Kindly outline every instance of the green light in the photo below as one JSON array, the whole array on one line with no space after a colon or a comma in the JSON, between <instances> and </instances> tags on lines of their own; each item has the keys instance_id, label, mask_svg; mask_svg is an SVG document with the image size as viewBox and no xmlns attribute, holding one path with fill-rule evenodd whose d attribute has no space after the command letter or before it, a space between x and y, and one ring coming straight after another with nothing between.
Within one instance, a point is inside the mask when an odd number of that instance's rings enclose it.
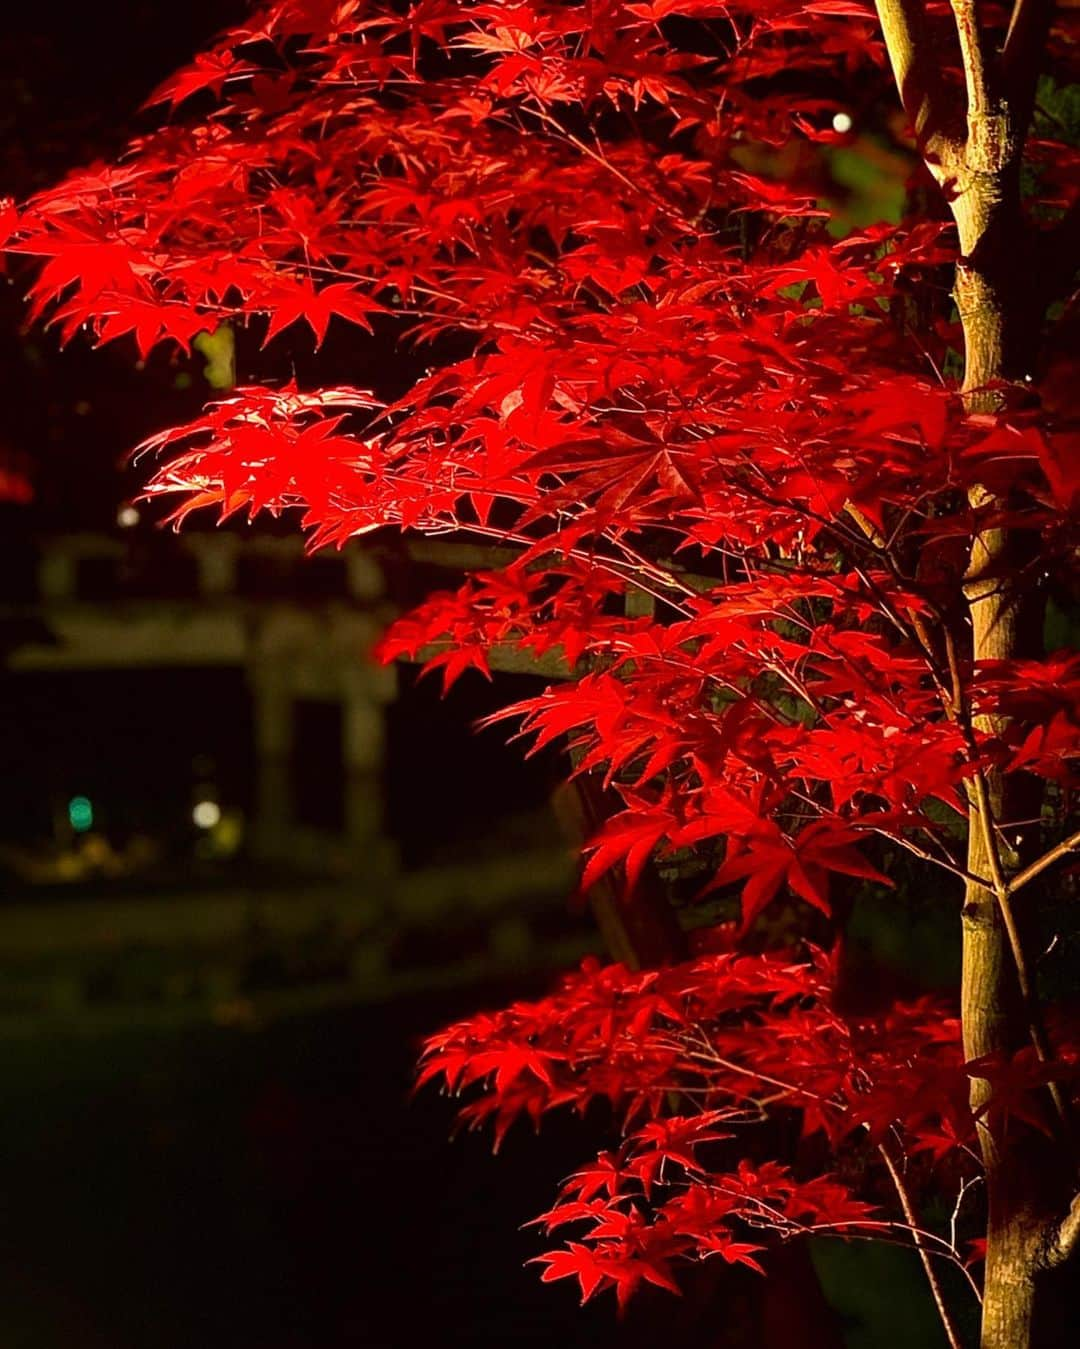
<instances>
[{"instance_id":1,"label":"green light","mask_svg":"<svg viewBox=\"0 0 1080 1349\"><path fill-rule=\"evenodd\" d=\"M87 797L80 795L72 798L68 804L68 815L71 826L76 833L85 833L92 828L94 819L92 803Z\"/></svg>"}]
</instances>

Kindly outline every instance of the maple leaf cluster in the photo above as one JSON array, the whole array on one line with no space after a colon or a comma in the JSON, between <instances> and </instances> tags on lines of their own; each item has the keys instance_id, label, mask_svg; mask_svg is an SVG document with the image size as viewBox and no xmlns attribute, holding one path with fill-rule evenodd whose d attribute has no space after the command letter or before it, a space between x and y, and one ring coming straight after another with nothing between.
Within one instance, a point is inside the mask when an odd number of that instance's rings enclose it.
<instances>
[{"instance_id":1,"label":"maple leaf cluster","mask_svg":"<svg viewBox=\"0 0 1080 1349\"><path fill-rule=\"evenodd\" d=\"M300 509L316 548L388 525L439 532L457 528L519 546L520 561L404 618L383 647L387 658L424 651L452 680L502 642L539 654L559 648L577 679L517 708L541 744L557 736L577 750L581 772L600 767L627 807L593 842L587 882L624 863L633 879L650 853L728 839L714 885L742 882L744 925L783 889L827 911L832 875L884 879L858 845L879 834L901 835L954 869L938 806L963 810L965 780L993 762L1072 786L1080 747L1076 689L1011 720L1008 744L950 716L946 700L978 705L1009 677L947 662L943 638L966 540L995 522L1044 532L1043 575L1072 565L1076 430L1024 412L972 418L939 370L956 335L943 312L921 350L907 339L907 291L954 257L948 227L936 221L902 222L830 239L820 210L822 127L838 102L809 91L859 72L867 90L883 87L881 44L861 3L721 5L458 5L428 0L405 11L355 4L271 4L156 93L152 105L211 99L212 111L143 136L120 163L78 173L8 217L12 250L42 258L30 301L68 336L87 325L99 342L133 332L141 352L228 321L264 318L263 344L302 319L318 345L332 319L409 325L413 341L468 335L472 354L440 365L389 404L356 389L239 388L188 425L153 438L145 448L171 453L148 490L182 497L178 512ZM754 147L801 146L806 190L747 171ZM1011 506L971 507L969 488L1008 483ZM652 616L614 618L621 596L651 596ZM698 25L682 47L659 24L675 14ZM778 91L773 76L798 69L806 92ZM737 237L746 217L761 221L755 247Z\"/></svg>"},{"instance_id":2,"label":"maple leaf cluster","mask_svg":"<svg viewBox=\"0 0 1080 1349\"><path fill-rule=\"evenodd\" d=\"M829 913L839 879L886 886L902 849L962 881L964 813L988 772L1037 780L1045 803L1033 829L1049 848L1072 827L1080 759L1080 661L1066 650L1042 660L975 661L967 654L965 585L973 541L1003 529L1037 542L1018 582L1065 605L1076 592L1080 411L1071 382L1050 368L997 391L998 411L973 413L954 379L961 333L946 292L958 245L943 212L835 231L836 153L861 132L898 142L904 131L872 7L861 0L604 0L580 5L543 0L274 0L171 78L148 102L163 119L113 164L91 166L0 216L7 251L30 262L30 312L71 337L182 351L219 324L249 325L261 342L355 337L358 369L369 341L426 344L433 365L405 390L242 386L143 447L160 459L146 490L189 510L298 512L315 548L389 526L498 541L516 560L433 597L390 627L382 657L420 659L451 683L504 647L562 660L565 678L506 711L537 746L555 742L618 803L587 845L584 889L615 870L632 893L649 860L695 852L709 864L702 892L738 902L742 934L780 897ZM490 1082L465 1117L497 1123L604 1096L632 1128L620 1150L573 1180L546 1224L588 1223L587 1236L547 1259L545 1277L578 1276L583 1292L670 1282L676 1256L755 1261L755 1234L881 1223L844 1181L763 1163L712 1164L764 1112L794 1113L840 1164L851 1149L968 1157L967 1080L985 1072L992 1102L1036 1120L1028 1090L1056 1068L1023 1059L963 1065L953 1020L928 1002L856 1024L832 1011L822 961L722 956L648 975L589 968L550 1000L456 1026L431 1042L424 1071L456 1088ZM1040 113L1026 166L1032 250L1080 200L1080 158ZM1076 75L1077 18L1060 9L1049 41L1052 80ZM949 5L929 3L927 17L953 34L940 50L943 85L963 80ZM1005 28L1007 12L986 4L983 22Z\"/></svg>"},{"instance_id":3,"label":"maple leaf cluster","mask_svg":"<svg viewBox=\"0 0 1080 1349\"><path fill-rule=\"evenodd\" d=\"M459 1114L469 1128L492 1122L497 1146L513 1122L566 1106L581 1112L602 1099L623 1128L623 1141L567 1180L553 1209L536 1220L549 1233L573 1224L582 1231L564 1247L542 1256L545 1279L577 1277L583 1297L614 1287L621 1304L643 1280L674 1290L672 1263L716 1257L756 1269L765 1242L813 1233L868 1236L896 1235L904 1224L890 1215L888 1166L902 1156L913 1167L920 1156L960 1188L977 1177L976 1122L967 1099L972 1075L992 1084L987 1110L1011 1114L1047 1129L1035 1092L1050 1077L1075 1079L1075 1063L1064 1060L1048 1070L1025 1050L1008 1062L964 1063L959 1022L939 1000L927 996L872 1017L843 1017L834 1008L835 962L812 948L800 958L784 953L712 955L657 971L636 972L590 960L548 997L463 1021L428 1039L418 1082L438 1079L452 1092L472 1095ZM794 1124L810 1169L751 1159L762 1150L754 1135L770 1133L785 1117ZM937 1254L961 1262L960 1250L936 1236Z\"/></svg>"}]
</instances>

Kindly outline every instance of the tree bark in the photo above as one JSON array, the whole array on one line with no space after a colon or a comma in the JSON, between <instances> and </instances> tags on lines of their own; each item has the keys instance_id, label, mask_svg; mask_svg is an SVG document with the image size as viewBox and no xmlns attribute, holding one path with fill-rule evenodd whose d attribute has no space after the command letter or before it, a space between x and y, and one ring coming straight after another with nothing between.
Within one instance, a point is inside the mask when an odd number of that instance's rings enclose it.
<instances>
[{"instance_id":1,"label":"tree bark","mask_svg":"<svg viewBox=\"0 0 1080 1349\"><path fill-rule=\"evenodd\" d=\"M1069 1195L1069 1170L1060 1149L1029 1125L992 1116L980 1122L980 1143L986 1170L988 1219L981 1349L1047 1349L1064 1343L1064 1325L1057 1314L1039 1306L1047 1232L1061 1219L1060 1208ZM1039 1013L1032 1003L1035 990L1021 987L1016 952L1007 929L1001 887L988 888L969 882L964 895L961 1006L965 1058L971 1060L994 1054L1010 1056L1027 1044ZM1028 541L1005 529L990 527L975 537L964 589L970 621L971 658L977 662L1039 655L1043 606L1037 588L1014 581L1026 558ZM996 397L983 386L1010 373L1009 350L1026 350L1014 333L1027 327L1019 304L1010 303L1009 293L1020 279L1023 240L1014 235L1013 275L996 279L994 258L1007 259L1010 250L994 250L983 263L962 262L958 268L956 295L965 332L967 371L964 388L973 410L990 410ZM1030 856L1024 827L999 829L1003 822L1038 819L1041 797L1030 783L989 769L984 776L984 794L970 803L967 869L972 875L1009 881ZM972 1078L972 1105L978 1112L986 1108L990 1090L986 1079ZM972 507L992 510L996 502L983 488L971 492ZM994 735L1005 729L989 717L974 720L976 728Z\"/></svg>"},{"instance_id":2,"label":"tree bark","mask_svg":"<svg viewBox=\"0 0 1080 1349\"><path fill-rule=\"evenodd\" d=\"M1003 400L997 382L1022 380L1034 358L1035 319L1028 298L1036 288L1031 245L1020 211L1019 172L1024 130L1014 125L1008 100L979 102L969 86L968 134L959 158L950 167L955 175L951 205L961 239L954 295L965 337L965 398L971 412L997 411ZM979 1136L986 1170L988 1219L981 1349L1040 1349L1064 1343L1064 1325L1043 1266L1047 1234L1060 1220L1061 1198L1068 1195L1069 1171L1057 1148L1029 1125L983 1115ZM1042 798L1033 782L988 770L982 793L971 793L967 870L977 876L996 879L994 889L968 882L964 898L961 1003L965 1056L969 1061L990 1054L1012 1055L1027 1043L1038 1014L1019 953L1006 925L1008 897L1000 889L1023 865L1029 828L999 829L1003 822L1037 819ZM974 662L1041 655L1042 603L1038 589L1020 579L1033 542L1016 531L990 526L975 536L964 586ZM987 490L976 486L970 497L973 510L993 511L997 503ZM972 1105L985 1111L990 1091L985 1079L972 1079ZM1004 729L993 716L975 720L976 729L995 735Z\"/></svg>"},{"instance_id":3,"label":"tree bark","mask_svg":"<svg viewBox=\"0 0 1080 1349\"><path fill-rule=\"evenodd\" d=\"M925 11L918 0L878 0L878 9L898 86L928 166L949 200L961 244L954 293L965 341L964 398L970 412L996 412L1003 406L1003 383L1023 380L1033 368L1040 317L1034 251L1020 205L1020 168L1036 73L1052 7L1043 0L1018 0L1004 52L988 53L973 0L950 0L966 83L962 107L942 106ZM1074 1167L1065 1138L1054 1142L1021 1121L985 1113L991 1090L985 1079L972 1078L971 1101L980 1118L980 1142L985 1165L988 1214L981 1349L1054 1349L1065 1342L1064 1298L1057 1237L1075 1185ZM999 828L1003 823L1038 819L1042 791L1034 781L987 770L970 792L967 871L991 883L968 883L964 894L961 1005L965 1057L1011 1056L1033 1039L1046 1051L1019 935L1009 907L1008 880L1020 870L1038 826ZM1036 541L990 522L974 537L962 594L970 626L968 656L976 662L1041 655L1042 603L1038 588L1024 582L1023 569ZM999 502L979 485L969 494L972 510L991 516ZM996 735L1005 728L993 717L975 720L974 729Z\"/></svg>"}]
</instances>

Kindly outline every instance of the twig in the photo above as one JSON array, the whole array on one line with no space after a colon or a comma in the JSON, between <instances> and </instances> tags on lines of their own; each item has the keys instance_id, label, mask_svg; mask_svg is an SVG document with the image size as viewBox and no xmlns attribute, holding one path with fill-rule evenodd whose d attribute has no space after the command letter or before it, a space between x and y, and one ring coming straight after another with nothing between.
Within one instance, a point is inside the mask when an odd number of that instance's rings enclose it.
<instances>
[{"instance_id":1,"label":"twig","mask_svg":"<svg viewBox=\"0 0 1080 1349\"><path fill-rule=\"evenodd\" d=\"M922 860L935 864L961 880L987 889L991 888L987 881L964 868L936 856L920 847L904 837L883 828L871 826L867 831L876 833L901 846Z\"/></svg>"},{"instance_id":2,"label":"twig","mask_svg":"<svg viewBox=\"0 0 1080 1349\"><path fill-rule=\"evenodd\" d=\"M1080 851L1080 831L1077 832L1060 842L1015 876L1008 884L1008 893L1012 895L1068 853Z\"/></svg>"},{"instance_id":3,"label":"twig","mask_svg":"<svg viewBox=\"0 0 1080 1349\"><path fill-rule=\"evenodd\" d=\"M1027 1017L1030 1038L1040 1063L1047 1064L1053 1059L1053 1052L1045 1029L1036 991L1029 972L1020 933L1011 904L1008 883L1005 878L996 838L985 776L980 769L974 774L973 782L978 816L993 880L992 889L1011 950L1021 997ZM1071 1107L1068 1099L1057 1082L1049 1081L1047 1087L1060 1120L1067 1130L1071 1129Z\"/></svg>"},{"instance_id":4,"label":"twig","mask_svg":"<svg viewBox=\"0 0 1080 1349\"><path fill-rule=\"evenodd\" d=\"M1016 0L1001 55L1001 70L1015 112L1026 121L1030 115L1038 70L1038 59L1044 47L1051 21L1054 5L1050 0Z\"/></svg>"},{"instance_id":5,"label":"twig","mask_svg":"<svg viewBox=\"0 0 1080 1349\"><path fill-rule=\"evenodd\" d=\"M950 1219L950 1239L952 1246L956 1250L957 1238L957 1225L961 1207L968 1191L982 1181L982 1177L962 1180Z\"/></svg>"},{"instance_id":6,"label":"twig","mask_svg":"<svg viewBox=\"0 0 1080 1349\"><path fill-rule=\"evenodd\" d=\"M881 1143L877 1147L890 1175L906 1220L912 1230L914 1242L947 1338L951 1349L962 1349L961 1342L945 1301L943 1292L924 1240L908 1190L901 1174L885 1144Z\"/></svg>"}]
</instances>

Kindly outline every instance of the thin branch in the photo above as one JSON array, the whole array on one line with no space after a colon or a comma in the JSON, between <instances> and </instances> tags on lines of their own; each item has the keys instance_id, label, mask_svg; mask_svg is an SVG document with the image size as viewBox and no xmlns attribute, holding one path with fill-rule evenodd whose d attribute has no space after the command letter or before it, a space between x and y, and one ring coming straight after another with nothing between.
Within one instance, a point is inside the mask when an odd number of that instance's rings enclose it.
<instances>
[{"instance_id":1,"label":"thin branch","mask_svg":"<svg viewBox=\"0 0 1080 1349\"><path fill-rule=\"evenodd\" d=\"M926 1245L927 1253L945 1259L957 1265L967 1277L977 1300L982 1301L979 1291L955 1248L938 1234L924 1229L913 1228L906 1222L865 1218L805 1224L791 1218L764 1200L714 1181L710 1187L714 1192L737 1198L753 1206L756 1212L752 1218L749 1214L740 1215L753 1226L770 1226L784 1239L797 1235L809 1235L830 1231L839 1232L845 1240L871 1240L911 1250L911 1245L908 1241L880 1235L884 1232L901 1232L935 1245Z\"/></svg>"},{"instance_id":2,"label":"thin branch","mask_svg":"<svg viewBox=\"0 0 1080 1349\"><path fill-rule=\"evenodd\" d=\"M960 46L967 98L967 114L969 119L985 116L991 112L993 104L991 86L992 68L984 52L976 10L975 0L950 0L954 16Z\"/></svg>"},{"instance_id":3,"label":"thin branch","mask_svg":"<svg viewBox=\"0 0 1080 1349\"><path fill-rule=\"evenodd\" d=\"M1044 1262L1048 1268L1055 1268L1064 1264L1072 1255L1080 1243L1080 1193L1073 1198L1068 1212L1055 1233Z\"/></svg>"},{"instance_id":4,"label":"thin branch","mask_svg":"<svg viewBox=\"0 0 1080 1349\"><path fill-rule=\"evenodd\" d=\"M973 802L991 874L991 884L974 882L994 895L1010 947L1022 1001L1027 1015L1029 1036L1040 1062L1047 1063L1052 1059L1052 1052L1046 1032L1034 984L1030 976L1019 930L1010 901L1010 889L1002 863L986 778L981 769L976 769L972 781ZM967 709L960 700L962 693L958 657L950 635L946 629L947 654L956 703L957 720L974 761L977 750ZM1058 1116L1066 1131L1071 1131L1071 1114L1070 1103L1056 1082L1049 1082L1048 1088Z\"/></svg>"},{"instance_id":5,"label":"thin branch","mask_svg":"<svg viewBox=\"0 0 1080 1349\"><path fill-rule=\"evenodd\" d=\"M960 122L960 109L946 101L946 89L939 77L938 63L928 33L928 23L923 0L876 0L876 8L901 101L914 130L920 151L929 160L939 161L946 150L954 148L942 131L946 124Z\"/></svg>"},{"instance_id":6,"label":"thin branch","mask_svg":"<svg viewBox=\"0 0 1080 1349\"><path fill-rule=\"evenodd\" d=\"M844 509L855 521L860 529L877 549L884 552L887 547L885 538L872 522L851 500L845 503Z\"/></svg>"},{"instance_id":7,"label":"thin branch","mask_svg":"<svg viewBox=\"0 0 1080 1349\"><path fill-rule=\"evenodd\" d=\"M1040 874L1069 853L1080 851L1080 831L1077 832L1060 842L1015 876L1007 886L1008 893L1012 895Z\"/></svg>"},{"instance_id":8,"label":"thin branch","mask_svg":"<svg viewBox=\"0 0 1080 1349\"><path fill-rule=\"evenodd\" d=\"M835 1222L816 1224L807 1227L794 1229L809 1234L831 1231L839 1231L845 1240L862 1240L891 1245L910 1251L912 1247L910 1242L881 1235L880 1230L848 1231L851 1227L865 1227L869 1229L892 1229L912 1235L912 1229L904 1222L872 1222L866 1219L858 1222ZM934 1233L921 1230L917 1234L928 1241L940 1242L942 1249L927 1247L928 1254L948 1261L956 1266L965 1277L978 1304L982 1305L983 1299L979 1289L969 1270L952 1247Z\"/></svg>"},{"instance_id":9,"label":"thin branch","mask_svg":"<svg viewBox=\"0 0 1080 1349\"><path fill-rule=\"evenodd\" d=\"M913 1228L907 1221L860 1218L858 1219L830 1221L806 1226L797 1224L795 1229L809 1233L831 1230L840 1231L853 1228L865 1229L861 1232L853 1234L864 1239L877 1240L876 1231L881 1230L892 1230L916 1235L928 1243L935 1243L940 1249L927 1246L927 1253L959 1263L959 1256L944 1237L925 1229ZM911 1249L910 1243L902 1242L907 1249Z\"/></svg>"},{"instance_id":10,"label":"thin branch","mask_svg":"<svg viewBox=\"0 0 1080 1349\"><path fill-rule=\"evenodd\" d=\"M961 1349L961 1342L945 1301L942 1288L921 1231L911 1198L903 1178L886 1145L878 1144L878 1150L888 1170L906 1220L912 1230L914 1243L918 1252L950 1349Z\"/></svg>"},{"instance_id":11,"label":"thin branch","mask_svg":"<svg viewBox=\"0 0 1080 1349\"><path fill-rule=\"evenodd\" d=\"M876 826L870 826L867 832L873 832L897 844L922 860L937 865L963 881L988 889L992 888L991 884L984 878L979 877L960 866L936 856L920 847L901 835Z\"/></svg>"},{"instance_id":12,"label":"thin branch","mask_svg":"<svg viewBox=\"0 0 1080 1349\"><path fill-rule=\"evenodd\" d=\"M913 609L907 609L907 620L893 608L886 597L860 566L853 564L855 570L869 590L874 593L883 614L905 637L922 650L945 714L951 720L957 720L958 675L953 676L951 696L946 684L945 675L937 659L931 634L921 614ZM885 541L872 523L849 501L844 507L860 527L870 543L880 552L882 559L897 582L904 582L894 562L891 546L893 540ZM951 640L942 616L937 614L946 635L946 643Z\"/></svg>"},{"instance_id":13,"label":"thin branch","mask_svg":"<svg viewBox=\"0 0 1080 1349\"><path fill-rule=\"evenodd\" d=\"M993 880L992 889L1010 947L1022 1001L1026 1012L1030 1039L1040 1062L1046 1064L1053 1060L1053 1053L1045 1028L1036 990L1029 971L1020 933L1010 899L1010 893L1001 862L985 777L980 770L975 773L973 780L978 816ZM1049 1081L1047 1086L1060 1121L1068 1132L1071 1128L1071 1109L1069 1100L1057 1082Z\"/></svg>"},{"instance_id":14,"label":"thin branch","mask_svg":"<svg viewBox=\"0 0 1080 1349\"><path fill-rule=\"evenodd\" d=\"M992 884L989 888L997 895L1007 893L1007 884L1001 858L986 778L981 769L976 769L972 780L979 821L991 874Z\"/></svg>"},{"instance_id":15,"label":"thin branch","mask_svg":"<svg viewBox=\"0 0 1080 1349\"><path fill-rule=\"evenodd\" d=\"M950 1219L950 1238L952 1246L956 1249L957 1241L957 1227L960 1211L964 1200L969 1190L982 1181L982 1176L970 1179L964 1179L961 1183Z\"/></svg>"},{"instance_id":16,"label":"thin branch","mask_svg":"<svg viewBox=\"0 0 1080 1349\"><path fill-rule=\"evenodd\" d=\"M1043 1020L1034 983L1030 976L1020 933L1010 901L1010 886L1004 873L986 778L982 770L977 768L972 779L973 813L977 818L991 874L990 885L973 878L975 884L993 894L1005 929L1028 1022L1029 1037L1041 1063L1048 1063L1053 1057ZM977 757L977 749L967 708L963 702L958 657L951 635L946 628L946 647L956 709L956 718L974 762ZM1061 1124L1067 1132L1071 1132L1071 1106L1057 1082L1049 1082L1048 1089Z\"/></svg>"},{"instance_id":17,"label":"thin branch","mask_svg":"<svg viewBox=\"0 0 1080 1349\"><path fill-rule=\"evenodd\" d=\"M712 1047L711 1042L702 1034L701 1041L706 1047L706 1052L688 1053L689 1058L716 1066L732 1072L775 1087L786 1094L811 1100L839 1111L844 1109L838 1102L814 1092L783 1081L744 1066L718 1055Z\"/></svg>"},{"instance_id":18,"label":"thin branch","mask_svg":"<svg viewBox=\"0 0 1080 1349\"><path fill-rule=\"evenodd\" d=\"M1054 9L1053 0L1016 0L1013 9L1001 56L1001 68L1008 95L1014 107L1019 129L1021 116L1025 128L1033 105L1035 85L1039 71L1039 59L1044 49Z\"/></svg>"}]
</instances>

